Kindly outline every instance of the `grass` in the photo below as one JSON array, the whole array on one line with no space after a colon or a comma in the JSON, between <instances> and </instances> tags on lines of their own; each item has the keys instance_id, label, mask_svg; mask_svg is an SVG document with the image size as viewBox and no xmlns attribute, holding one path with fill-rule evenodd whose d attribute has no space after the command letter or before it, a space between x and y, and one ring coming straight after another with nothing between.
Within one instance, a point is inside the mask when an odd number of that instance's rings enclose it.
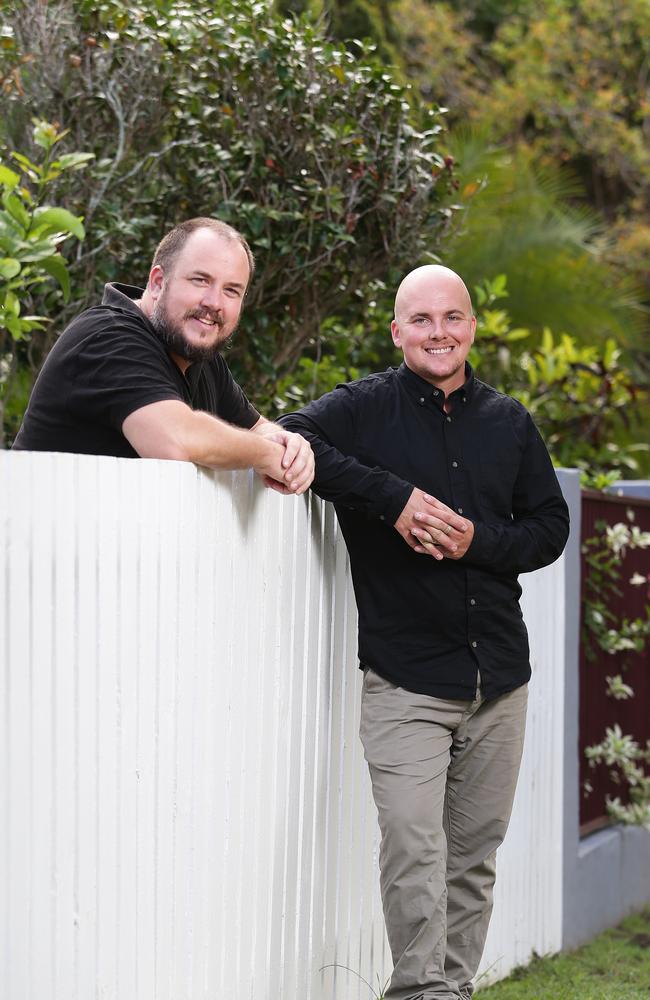
<instances>
[{"instance_id":1,"label":"grass","mask_svg":"<svg viewBox=\"0 0 650 1000\"><path fill-rule=\"evenodd\" d=\"M530 965L515 970L509 978L475 993L475 1000L650 1000L650 908L629 918L616 928L606 932L578 950L548 958L535 958Z\"/></svg>"}]
</instances>

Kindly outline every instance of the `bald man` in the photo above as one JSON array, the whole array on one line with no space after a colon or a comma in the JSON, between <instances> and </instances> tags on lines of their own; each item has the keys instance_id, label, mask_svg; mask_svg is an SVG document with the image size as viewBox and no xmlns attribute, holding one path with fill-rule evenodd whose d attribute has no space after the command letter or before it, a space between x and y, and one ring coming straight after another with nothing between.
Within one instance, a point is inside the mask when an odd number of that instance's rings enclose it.
<instances>
[{"instance_id":1,"label":"bald man","mask_svg":"<svg viewBox=\"0 0 650 1000\"><path fill-rule=\"evenodd\" d=\"M562 552L568 535L568 511L544 443L524 406L478 380L466 360L477 329L469 294L459 275L441 266L424 266L410 273L398 288L391 333L404 358L401 366L339 387L281 422L309 439L316 457L315 491L334 503L349 552L359 615L359 659L364 675L360 727L381 829L380 871L384 912L394 965L386 1000L470 1000L491 914L496 855L509 821L522 751L530 664L527 636L519 605L518 575L552 563Z\"/></svg>"}]
</instances>

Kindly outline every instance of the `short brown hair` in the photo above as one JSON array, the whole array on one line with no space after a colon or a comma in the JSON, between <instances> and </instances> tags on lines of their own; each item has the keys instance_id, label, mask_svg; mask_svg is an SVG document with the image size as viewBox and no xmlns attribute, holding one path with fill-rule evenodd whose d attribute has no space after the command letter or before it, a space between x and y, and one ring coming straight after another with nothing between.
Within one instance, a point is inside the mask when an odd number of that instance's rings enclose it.
<instances>
[{"instance_id":1,"label":"short brown hair","mask_svg":"<svg viewBox=\"0 0 650 1000\"><path fill-rule=\"evenodd\" d=\"M165 269L171 270L177 257L182 250L190 236L196 231L204 228L209 229L225 239L239 243L245 250L249 266L249 279L247 288L250 287L255 272L255 260L249 245L241 233L233 227L219 220L209 217L198 217L186 221L176 226L163 237L156 249L152 263L152 267L157 265Z\"/></svg>"}]
</instances>

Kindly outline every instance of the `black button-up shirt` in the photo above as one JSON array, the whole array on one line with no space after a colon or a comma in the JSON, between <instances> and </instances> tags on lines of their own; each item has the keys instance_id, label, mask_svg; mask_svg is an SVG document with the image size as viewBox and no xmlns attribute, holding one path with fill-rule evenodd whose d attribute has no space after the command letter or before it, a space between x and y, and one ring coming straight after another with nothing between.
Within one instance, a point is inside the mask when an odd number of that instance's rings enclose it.
<instances>
[{"instance_id":1,"label":"black button-up shirt","mask_svg":"<svg viewBox=\"0 0 650 1000\"><path fill-rule=\"evenodd\" d=\"M473 699L479 670L485 696L489 699L520 686L530 678L528 639L518 600L521 592L516 575L548 565L560 556L568 537L569 513L544 443L528 412L520 403L476 379L467 364L465 384L450 395L445 412L445 394L402 365L337 388L298 412L281 418L282 425L309 438L316 456L315 493L334 503L349 553L359 616L359 661L394 683L413 691L451 699ZM393 527L415 486L439 499L474 523L474 537L463 559L436 559L413 551Z\"/></svg>"}]
</instances>

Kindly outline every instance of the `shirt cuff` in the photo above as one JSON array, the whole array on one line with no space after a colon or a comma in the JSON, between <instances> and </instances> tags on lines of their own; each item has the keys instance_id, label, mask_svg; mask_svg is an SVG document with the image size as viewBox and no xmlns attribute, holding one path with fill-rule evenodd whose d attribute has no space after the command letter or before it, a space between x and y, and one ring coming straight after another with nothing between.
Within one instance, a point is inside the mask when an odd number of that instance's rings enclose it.
<instances>
[{"instance_id":1,"label":"shirt cuff","mask_svg":"<svg viewBox=\"0 0 650 1000\"><path fill-rule=\"evenodd\" d=\"M411 484L390 473L389 473L382 489L375 508L381 520L389 524L394 525L405 506L414 488Z\"/></svg>"},{"instance_id":2,"label":"shirt cuff","mask_svg":"<svg viewBox=\"0 0 650 1000\"><path fill-rule=\"evenodd\" d=\"M477 521L473 521L474 531L472 540L465 556L478 567L493 567L498 547L498 536L494 525L490 525Z\"/></svg>"}]
</instances>

